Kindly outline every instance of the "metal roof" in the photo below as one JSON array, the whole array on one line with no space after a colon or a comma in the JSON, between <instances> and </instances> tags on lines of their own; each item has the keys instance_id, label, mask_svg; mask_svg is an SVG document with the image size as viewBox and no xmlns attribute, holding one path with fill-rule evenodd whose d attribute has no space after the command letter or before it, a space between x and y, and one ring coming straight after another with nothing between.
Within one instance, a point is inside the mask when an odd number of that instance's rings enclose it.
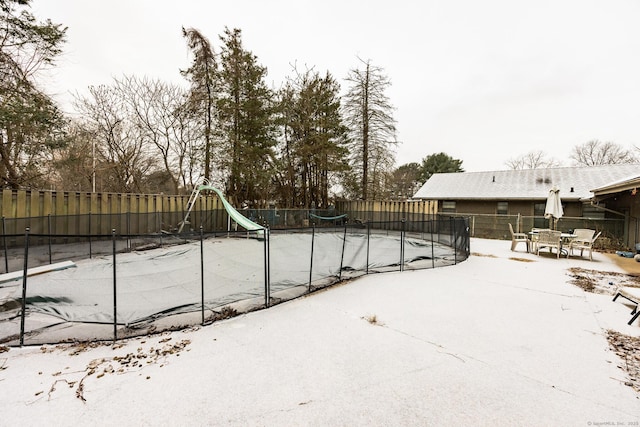
<instances>
[{"instance_id":1,"label":"metal roof","mask_svg":"<svg viewBox=\"0 0 640 427\"><path fill-rule=\"evenodd\" d=\"M413 196L417 199L442 200L474 199L479 200L527 200L546 199L549 191L555 184L560 190L560 194L563 200L575 200L590 199L593 195L592 190L640 174L640 164L624 164L620 165L607 165L584 167L567 167L536 169L434 174Z\"/></svg>"},{"instance_id":2,"label":"metal roof","mask_svg":"<svg viewBox=\"0 0 640 427\"><path fill-rule=\"evenodd\" d=\"M628 190L640 188L640 175L634 173L634 175L621 179L615 182L609 183L607 185L591 190L595 195L601 195L614 193L623 191Z\"/></svg>"}]
</instances>

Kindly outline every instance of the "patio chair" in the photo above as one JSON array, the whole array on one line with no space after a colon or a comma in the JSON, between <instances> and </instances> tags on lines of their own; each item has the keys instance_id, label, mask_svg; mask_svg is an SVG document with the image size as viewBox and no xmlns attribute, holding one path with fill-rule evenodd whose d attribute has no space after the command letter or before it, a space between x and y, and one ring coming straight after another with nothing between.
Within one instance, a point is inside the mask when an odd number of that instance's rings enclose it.
<instances>
[{"instance_id":1,"label":"patio chair","mask_svg":"<svg viewBox=\"0 0 640 427\"><path fill-rule=\"evenodd\" d=\"M531 237L531 250L532 254L537 252L537 248L538 234L540 231L549 230L551 230L547 228L545 229L539 228L532 228L531 232L529 233Z\"/></svg>"},{"instance_id":2,"label":"patio chair","mask_svg":"<svg viewBox=\"0 0 640 427\"><path fill-rule=\"evenodd\" d=\"M631 302L634 307L630 314L633 315L632 316L628 323L630 326L640 315L640 311L638 310L638 306L640 299L640 288L632 287L620 287L616 289L616 294L613 299L614 302L620 296Z\"/></svg>"},{"instance_id":3,"label":"patio chair","mask_svg":"<svg viewBox=\"0 0 640 427\"><path fill-rule=\"evenodd\" d=\"M538 237L536 245L536 254L539 255L541 249L545 248L549 248L549 252L552 253L555 247L557 254L557 258L559 258L561 253L562 245L562 239L560 231L550 230L540 230L538 233Z\"/></svg>"},{"instance_id":4,"label":"patio chair","mask_svg":"<svg viewBox=\"0 0 640 427\"><path fill-rule=\"evenodd\" d=\"M527 253L528 252L530 251L530 242L528 237L526 233L516 232L514 232L513 227L511 223L508 223L511 236L511 251L514 251L518 243L523 242L526 244Z\"/></svg>"},{"instance_id":5,"label":"patio chair","mask_svg":"<svg viewBox=\"0 0 640 427\"><path fill-rule=\"evenodd\" d=\"M601 232L599 232L594 236L596 230L586 229L576 229L573 233L577 236L569 242L569 251L572 256L573 254L573 249L580 249L580 256L582 257L585 249L589 251L589 258L592 262L592 251L593 245L596 239L600 236Z\"/></svg>"},{"instance_id":6,"label":"patio chair","mask_svg":"<svg viewBox=\"0 0 640 427\"><path fill-rule=\"evenodd\" d=\"M589 229L580 229L578 228L573 230L573 235L574 233L575 239L573 240L591 240L595 234L595 230Z\"/></svg>"}]
</instances>

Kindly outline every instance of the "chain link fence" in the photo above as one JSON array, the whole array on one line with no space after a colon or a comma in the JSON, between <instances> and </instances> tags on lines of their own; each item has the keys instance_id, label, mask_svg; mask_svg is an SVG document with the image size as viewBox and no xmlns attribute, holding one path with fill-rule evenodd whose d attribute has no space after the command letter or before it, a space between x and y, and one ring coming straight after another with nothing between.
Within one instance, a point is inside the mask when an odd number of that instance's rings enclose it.
<instances>
[{"instance_id":1,"label":"chain link fence","mask_svg":"<svg viewBox=\"0 0 640 427\"><path fill-rule=\"evenodd\" d=\"M534 228L553 228L549 219L539 216L505 215L461 214L455 217L468 218L470 227L470 236L481 238L511 240L508 224L511 223L515 231L527 232ZM626 244L624 237L626 233L624 219L576 217L563 217L558 220L556 229L568 233L580 228L593 229L603 234L596 240L594 248L601 250L616 250L625 248Z\"/></svg>"}]
</instances>

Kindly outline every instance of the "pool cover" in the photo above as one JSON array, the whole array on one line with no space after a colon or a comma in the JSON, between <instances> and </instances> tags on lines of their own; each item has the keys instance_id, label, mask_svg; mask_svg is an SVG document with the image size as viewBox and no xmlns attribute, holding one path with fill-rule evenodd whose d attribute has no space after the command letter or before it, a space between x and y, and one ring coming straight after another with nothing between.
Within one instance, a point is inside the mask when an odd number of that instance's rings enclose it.
<instances>
[{"instance_id":1,"label":"pool cover","mask_svg":"<svg viewBox=\"0 0 640 427\"><path fill-rule=\"evenodd\" d=\"M117 324L128 325L167 315L200 310L203 303L209 309L238 301L254 298L265 298L265 253L268 249L270 294L291 287L312 285L316 282L332 278L334 282L345 276L400 269L402 253L404 268L422 268L452 263L455 249L416 238L405 238L403 252L399 235L370 235L354 233L347 234L318 232L314 235L307 233L271 234L267 246L263 239L249 238L212 238L204 240L202 244L198 241L175 246L117 254L115 276ZM114 323L114 279L113 256L77 261L75 267L29 277L27 283L27 313L41 313L69 322ZM0 284L0 338L16 333L15 327L19 312L22 293L22 278Z\"/></svg>"}]
</instances>

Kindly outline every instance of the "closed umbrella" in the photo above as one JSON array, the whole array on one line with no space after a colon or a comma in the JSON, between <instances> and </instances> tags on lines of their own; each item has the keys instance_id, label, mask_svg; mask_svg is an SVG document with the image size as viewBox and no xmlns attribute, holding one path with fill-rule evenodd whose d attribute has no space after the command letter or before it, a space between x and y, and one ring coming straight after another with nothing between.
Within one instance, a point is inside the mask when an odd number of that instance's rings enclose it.
<instances>
[{"instance_id":1,"label":"closed umbrella","mask_svg":"<svg viewBox=\"0 0 640 427\"><path fill-rule=\"evenodd\" d=\"M564 213L563 210L561 200L559 193L560 189L555 186L550 189L547 199L545 210L545 218L549 219L553 218L553 229L557 228L558 219L562 217Z\"/></svg>"}]
</instances>

